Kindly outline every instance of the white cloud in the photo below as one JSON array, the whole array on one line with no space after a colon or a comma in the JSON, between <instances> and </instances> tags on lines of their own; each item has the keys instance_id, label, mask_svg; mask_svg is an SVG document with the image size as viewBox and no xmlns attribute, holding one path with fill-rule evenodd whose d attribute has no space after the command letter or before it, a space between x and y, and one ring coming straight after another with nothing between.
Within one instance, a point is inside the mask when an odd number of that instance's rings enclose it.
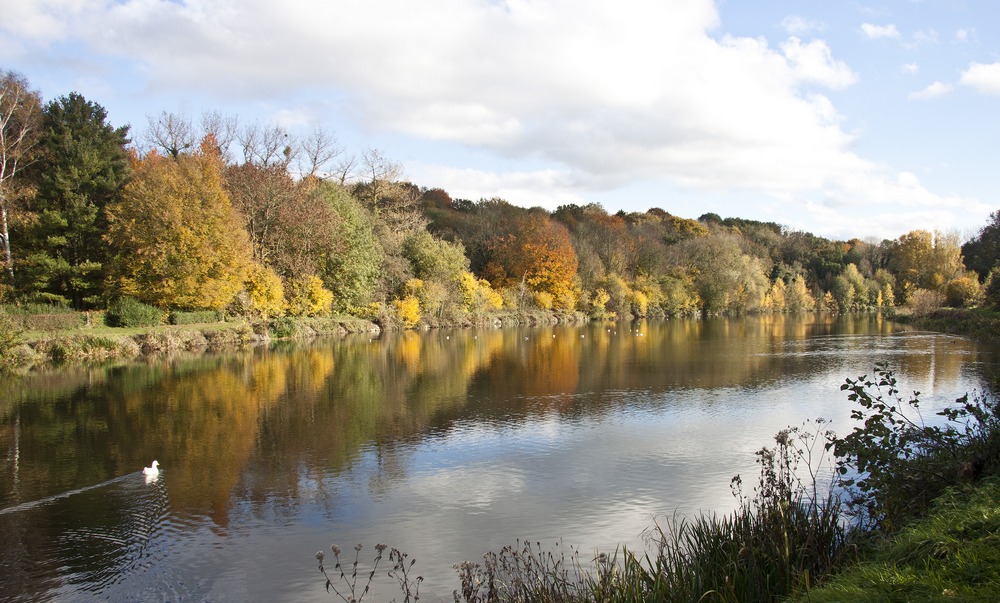
<instances>
[{"instance_id":1,"label":"white cloud","mask_svg":"<svg viewBox=\"0 0 1000 603\"><path fill-rule=\"evenodd\" d=\"M797 75L804 80L823 84L835 89L844 88L856 82L858 78L846 63L833 59L832 52L828 45L823 41L817 40L804 44L796 37L792 37L781 45L781 50L788 59Z\"/></svg>"},{"instance_id":2,"label":"white cloud","mask_svg":"<svg viewBox=\"0 0 1000 603\"><path fill-rule=\"evenodd\" d=\"M45 10L21 9L50 40L69 41L125 65L132 83L144 92L207 97L210 101L267 107L269 114L290 125L315 121L319 107L333 106L359 130L401 134L428 146L443 142L459 149L474 149L481 163L475 170L426 157L419 166L431 185L444 187L455 197L503 196L517 203L546 206L585 202L589 191L607 191L636 182L655 181L676 188L723 195L732 192L830 207L876 199L876 192L900 188L882 167L856 154L832 100L815 92L816 84L839 90L857 81L857 74L822 40L803 41L794 36L774 49L765 39L725 35L713 0L625 0L617 4L599 0L439 0L427 6L407 0L340 0L336 2L249 0L104 0L79 10L85 0L38 0ZM820 29L822 24L793 16L781 21L786 30L803 33ZM901 39L895 25L863 25L867 37ZM961 81L979 87L983 80L974 64ZM906 197L885 193L872 202ZM17 7L34 3L0 1ZM149 106L150 113L171 107ZM495 158L501 167L484 165Z\"/></svg>"},{"instance_id":3,"label":"white cloud","mask_svg":"<svg viewBox=\"0 0 1000 603\"><path fill-rule=\"evenodd\" d=\"M912 93L907 97L912 100L921 100L939 97L949 93L953 90L953 86L950 84L936 81L921 90Z\"/></svg>"},{"instance_id":4,"label":"white cloud","mask_svg":"<svg viewBox=\"0 0 1000 603\"><path fill-rule=\"evenodd\" d=\"M961 43L972 42L978 40L976 28L961 28L956 31L954 38L956 42Z\"/></svg>"},{"instance_id":5,"label":"white cloud","mask_svg":"<svg viewBox=\"0 0 1000 603\"><path fill-rule=\"evenodd\" d=\"M784 18L781 23L781 27L792 36L799 36L814 32L825 30L825 24L820 21L808 19L798 15L789 15Z\"/></svg>"},{"instance_id":6,"label":"white cloud","mask_svg":"<svg viewBox=\"0 0 1000 603\"><path fill-rule=\"evenodd\" d=\"M967 70L962 73L960 81L963 84L974 88L981 93L985 94L1000 95L1000 61L992 64L987 64L973 63Z\"/></svg>"},{"instance_id":7,"label":"white cloud","mask_svg":"<svg viewBox=\"0 0 1000 603\"><path fill-rule=\"evenodd\" d=\"M916 74L919 70L918 64L914 63L907 63L902 66L902 72L906 74L912 75Z\"/></svg>"},{"instance_id":8,"label":"white cloud","mask_svg":"<svg viewBox=\"0 0 1000 603\"><path fill-rule=\"evenodd\" d=\"M908 46L915 47L925 44L937 44L939 40L939 36L936 30L930 29L928 30L919 30L913 33L913 42Z\"/></svg>"},{"instance_id":9,"label":"white cloud","mask_svg":"<svg viewBox=\"0 0 1000 603\"><path fill-rule=\"evenodd\" d=\"M882 26L868 23L863 23L861 29L865 36L871 39L878 39L882 38L895 39L897 40L901 38L901 35L895 24L891 24Z\"/></svg>"}]
</instances>

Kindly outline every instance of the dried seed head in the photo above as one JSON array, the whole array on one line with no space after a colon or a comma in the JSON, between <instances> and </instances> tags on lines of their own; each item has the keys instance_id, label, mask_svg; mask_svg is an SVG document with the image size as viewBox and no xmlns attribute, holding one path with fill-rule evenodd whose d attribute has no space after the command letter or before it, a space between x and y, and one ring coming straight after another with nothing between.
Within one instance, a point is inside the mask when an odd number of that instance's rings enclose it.
<instances>
[{"instance_id":1,"label":"dried seed head","mask_svg":"<svg viewBox=\"0 0 1000 603\"><path fill-rule=\"evenodd\" d=\"M338 555L342 552L340 548L340 547L335 544L333 544L332 546L331 544L331 549L335 556L340 556Z\"/></svg>"},{"instance_id":2,"label":"dried seed head","mask_svg":"<svg viewBox=\"0 0 1000 603\"><path fill-rule=\"evenodd\" d=\"M317 560L321 561L324 559L325 555L323 551L322 550L317 552L315 556Z\"/></svg>"}]
</instances>

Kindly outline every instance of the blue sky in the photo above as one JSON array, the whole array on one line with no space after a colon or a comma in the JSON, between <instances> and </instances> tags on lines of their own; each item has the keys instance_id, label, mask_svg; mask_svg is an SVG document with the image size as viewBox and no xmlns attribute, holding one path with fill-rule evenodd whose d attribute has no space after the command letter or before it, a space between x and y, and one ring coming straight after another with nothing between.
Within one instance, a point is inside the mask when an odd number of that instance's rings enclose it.
<instances>
[{"instance_id":1,"label":"blue sky","mask_svg":"<svg viewBox=\"0 0 1000 603\"><path fill-rule=\"evenodd\" d=\"M318 124L333 132L348 153L375 147L403 166L406 177L420 186L444 188L457 198L503 197L514 204L552 208L568 203L600 202L609 212L659 208L689 219L705 213L769 221L832 238L893 238L917 228L972 236L1000 206L1000 4L993 0L895 0L873 1L783 0L361 0L0 0L0 67L22 72L47 100L75 91L105 106L114 125L130 124L137 140L147 126L147 118L168 110L198 120L205 110L238 116L243 124L265 119L302 136Z\"/></svg>"}]
</instances>

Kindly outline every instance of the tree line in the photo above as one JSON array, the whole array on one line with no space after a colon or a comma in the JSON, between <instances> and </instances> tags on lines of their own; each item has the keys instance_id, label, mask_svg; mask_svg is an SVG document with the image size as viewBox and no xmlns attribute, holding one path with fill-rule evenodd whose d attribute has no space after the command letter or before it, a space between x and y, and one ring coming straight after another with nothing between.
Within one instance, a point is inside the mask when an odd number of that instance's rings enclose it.
<instances>
[{"instance_id":1,"label":"tree line","mask_svg":"<svg viewBox=\"0 0 1000 603\"><path fill-rule=\"evenodd\" d=\"M918 230L892 240L831 240L771 223L705 214L693 220L658 209L610 214L597 204L561 206L554 211L517 206L503 199L455 200L443 189L420 187L404 179L401 166L376 149L350 154L323 128L299 138L275 125L207 112L198 120L166 112L151 117L138 140L132 140L129 126L112 126L102 106L74 92L45 103L22 74L6 71L0 73L0 234L3 245L2 302L43 302L85 310L106 308L114 299L131 298L165 310L219 310L250 318L352 314L393 326L467 324L504 311L577 311L598 318L827 309L849 311L909 304L925 307L975 305L1000 299L994 277L1000 252L1000 212L965 246L956 235Z\"/></svg>"}]
</instances>

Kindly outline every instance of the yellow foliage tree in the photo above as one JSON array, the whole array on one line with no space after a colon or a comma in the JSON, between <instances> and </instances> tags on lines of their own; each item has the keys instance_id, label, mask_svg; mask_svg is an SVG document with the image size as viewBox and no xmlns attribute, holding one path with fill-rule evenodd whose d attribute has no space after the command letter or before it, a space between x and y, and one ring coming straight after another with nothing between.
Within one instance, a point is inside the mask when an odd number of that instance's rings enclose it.
<instances>
[{"instance_id":1,"label":"yellow foliage tree","mask_svg":"<svg viewBox=\"0 0 1000 603\"><path fill-rule=\"evenodd\" d=\"M533 301L538 308L544 310L551 310L554 303L554 297L552 294L545 291L537 291L533 293Z\"/></svg>"},{"instance_id":2,"label":"yellow foliage tree","mask_svg":"<svg viewBox=\"0 0 1000 603\"><path fill-rule=\"evenodd\" d=\"M778 278L774 282L765 296L762 308L775 312L784 312L786 308L786 293L787 287L782 279Z\"/></svg>"},{"instance_id":3,"label":"yellow foliage tree","mask_svg":"<svg viewBox=\"0 0 1000 603\"><path fill-rule=\"evenodd\" d=\"M246 292L250 302L250 310L255 315L265 319L282 315L286 307L283 285L278 275L271 269L255 263L250 268L245 285Z\"/></svg>"},{"instance_id":4,"label":"yellow foliage tree","mask_svg":"<svg viewBox=\"0 0 1000 603\"><path fill-rule=\"evenodd\" d=\"M466 311L476 313L500 309L503 305L503 297L484 279L477 279L473 273L466 271L459 276L459 282Z\"/></svg>"},{"instance_id":5,"label":"yellow foliage tree","mask_svg":"<svg viewBox=\"0 0 1000 603\"><path fill-rule=\"evenodd\" d=\"M399 319L403 322L404 327L409 329L415 327L419 322L421 318L419 299L414 295L408 295L400 299L393 300L393 306Z\"/></svg>"},{"instance_id":6,"label":"yellow foliage tree","mask_svg":"<svg viewBox=\"0 0 1000 603\"><path fill-rule=\"evenodd\" d=\"M302 277L291 279L286 283L285 289L287 301L287 311L290 316L316 316L329 314L333 300L333 294L323 286L322 280L318 276L308 275Z\"/></svg>"},{"instance_id":7,"label":"yellow foliage tree","mask_svg":"<svg viewBox=\"0 0 1000 603\"><path fill-rule=\"evenodd\" d=\"M612 318L616 314L607 312L607 304L610 300L610 296L605 289L599 288L590 296L590 315L595 318Z\"/></svg>"},{"instance_id":8,"label":"yellow foliage tree","mask_svg":"<svg viewBox=\"0 0 1000 603\"><path fill-rule=\"evenodd\" d=\"M157 306L187 309L205 308L222 310L243 287L251 264L251 249L248 237L222 186L221 172L223 163L213 140L208 136L197 153L170 158L151 154L133 163L133 175L118 201L107 206L108 228L105 238L113 255L109 277L111 288L121 295L133 297Z\"/></svg>"}]
</instances>

